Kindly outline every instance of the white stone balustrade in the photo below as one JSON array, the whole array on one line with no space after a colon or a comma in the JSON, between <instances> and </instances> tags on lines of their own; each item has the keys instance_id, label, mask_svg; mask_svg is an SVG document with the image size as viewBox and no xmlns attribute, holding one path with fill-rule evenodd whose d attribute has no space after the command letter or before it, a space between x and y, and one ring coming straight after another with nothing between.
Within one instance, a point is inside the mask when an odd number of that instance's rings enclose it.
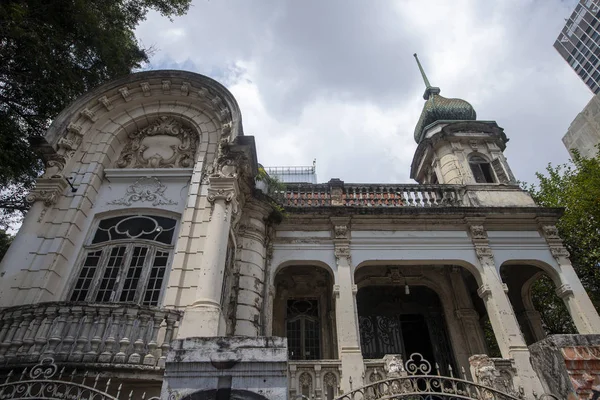
<instances>
[{"instance_id":1,"label":"white stone balustrade","mask_svg":"<svg viewBox=\"0 0 600 400\"><path fill-rule=\"evenodd\" d=\"M140 365L163 368L166 356L178 322L183 314L179 311L129 304L104 304L61 302L53 302L34 305L17 306L0 310L0 363L34 363L51 356L56 362L89 363L105 363L129 365Z\"/></svg>"},{"instance_id":2,"label":"white stone balustrade","mask_svg":"<svg viewBox=\"0 0 600 400\"><path fill-rule=\"evenodd\" d=\"M328 183L319 184L293 183L286 184L285 190L274 195L278 202L285 207L305 208L322 207L401 208L458 207L477 207L516 206L535 207L536 205L529 195L517 185L501 184L480 184L462 185L440 184L359 184L347 183L337 180L333 180Z\"/></svg>"},{"instance_id":3,"label":"white stone balustrade","mask_svg":"<svg viewBox=\"0 0 600 400\"><path fill-rule=\"evenodd\" d=\"M347 206L364 207L429 207L452 206L466 206L463 200L465 190L464 186L456 185L435 185L401 184L365 185L357 184L346 184L337 187L329 184L287 184L285 193L281 193L280 200L284 206L293 207Z\"/></svg>"}]
</instances>

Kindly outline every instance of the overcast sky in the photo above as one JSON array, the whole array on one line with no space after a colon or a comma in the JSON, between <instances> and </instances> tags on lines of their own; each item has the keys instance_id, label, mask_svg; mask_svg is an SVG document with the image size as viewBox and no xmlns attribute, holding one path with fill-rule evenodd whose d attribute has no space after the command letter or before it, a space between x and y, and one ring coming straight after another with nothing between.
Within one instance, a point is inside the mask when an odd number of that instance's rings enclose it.
<instances>
[{"instance_id":1,"label":"overcast sky","mask_svg":"<svg viewBox=\"0 0 600 400\"><path fill-rule=\"evenodd\" d=\"M414 129L422 108L424 86L412 54L417 52L432 84L440 87L442 96L463 98L473 105L480 120L496 120L510 139L505 153L517 179L534 183L536 171L543 171L546 165L566 162L569 156L561 141L570 123L592 97L591 92L551 46L576 4L576 0L398 0L195 0L188 14L172 21L152 13L138 29L137 34L143 45L157 49L151 60L150 69L174 68L197 72L221 81L233 94L241 107L245 135L255 135L259 162L266 166L310 165L316 157L318 180L323 183L334 177L349 182L409 182L410 165L416 145L413 138Z\"/></svg>"}]
</instances>

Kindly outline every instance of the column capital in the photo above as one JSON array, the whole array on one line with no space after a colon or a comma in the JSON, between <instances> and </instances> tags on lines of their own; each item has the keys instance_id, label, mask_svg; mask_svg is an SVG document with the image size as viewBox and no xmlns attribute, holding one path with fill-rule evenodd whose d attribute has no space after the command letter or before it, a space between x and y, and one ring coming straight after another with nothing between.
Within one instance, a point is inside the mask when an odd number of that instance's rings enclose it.
<instances>
[{"instance_id":1,"label":"column capital","mask_svg":"<svg viewBox=\"0 0 600 400\"><path fill-rule=\"evenodd\" d=\"M570 284L563 284L555 290L555 293L562 299L573 296L573 290Z\"/></svg>"},{"instance_id":2,"label":"column capital","mask_svg":"<svg viewBox=\"0 0 600 400\"><path fill-rule=\"evenodd\" d=\"M346 259L350 264L351 260L350 247L348 246L336 246L334 249L334 254L338 262L342 259Z\"/></svg>"},{"instance_id":3,"label":"column capital","mask_svg":"<svg viewBox=\"0 0 600 400\"><path fill-rule=\"evenodd\" d=\"M485 300L486 299L490 296L492 295L492 290L489 284L483 284L478 288L477 293L479 296L481 298Z\"/></svg>"},{"instance_id":4,"label":"column capital","mask_svg":"<svg viewBox=\"0 0 600 400\"><path fill-rule=\"evenodd\" d=\"M45 178L41 178L37 179L36 185L27 196L25 201L32 203L39 201L41 201L48 207L56 203L59 197L61 196L68 184L67 180L61 176L55 176L57 177Z\"/></svg>"}]
</instances>

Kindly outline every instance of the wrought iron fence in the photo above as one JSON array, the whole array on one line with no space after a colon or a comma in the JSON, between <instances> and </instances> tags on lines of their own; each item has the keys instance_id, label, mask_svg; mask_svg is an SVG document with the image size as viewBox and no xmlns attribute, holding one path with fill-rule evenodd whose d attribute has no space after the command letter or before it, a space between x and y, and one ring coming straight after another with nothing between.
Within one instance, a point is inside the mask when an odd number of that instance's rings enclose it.
<instances>
[{"instance_id":1,"label":"wrought iron fence","mask_svg":"<svg viewBox=\"0 0 600 400\"><path fill-rule=\"evenodd\" d=\"M46 358L30 369L25 368L19 373L15 373L12 369L0 385L0 400L17 399L44 399L77 400L81 399L94 400L117 400L126 398L130 400L138 399L145 400L147 395L144 391L141 395L134 395L133 389L127 393L122 392L122 383L115 388L111 379L101 379L100 373L92 375L87 372L78 375L75 369L69 372L65 371L65 367L59 369L52 358ZM151 397L146 400L159 400L159 397ZM109 394L112 388L113 395Z\"/></svg>"}]
</instances>

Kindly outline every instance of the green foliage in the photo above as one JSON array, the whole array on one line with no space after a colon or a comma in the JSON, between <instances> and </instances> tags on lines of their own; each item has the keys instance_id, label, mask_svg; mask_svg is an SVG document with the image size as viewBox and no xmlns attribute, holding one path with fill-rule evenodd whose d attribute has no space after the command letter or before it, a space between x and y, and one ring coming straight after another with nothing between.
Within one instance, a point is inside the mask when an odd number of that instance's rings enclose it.
<instances>
[{"instance_id":1,"label":"green foliage","mask_svg":"<svg viewBox=\"0 0 600 400\"><path fill-rule=\"evenodd\" d=\"M597 309L600 305L600 156L588 159L575 155L571 163L557 166L547 165L546 174L536 173L539 182L538 186L530 185L526 188L539 205L549 207L564 207L565 211L557 225L560 234L569 253L572 264ZM537 310L541 312L546 329L551 333L568 333L574 330L563 303L554 294L554 286L549 279L537 281L533 289L533 300Z\"/></svg>"},{"instance_id":2,"label":"green foliage","mask_svg":"<svg viewBox=\"0 0 600 400\"><path fill-rule=\"evenodd\" d=\"M51 122L62 109L79 96L94 87L139 68L148 60L148 51L139 45L134 34L134 29L145 17L149 10L155 10L168 17L184 14L189 9L190 0L5 0L0 3L0 148L0 185L4 190L0 191L0 204L5 216L15 211L23 211L27 208L23 200L26 191L32 184L43 167L29 145L29 139L43 135Z\"/></svg>"},{"instance_id":3,"label":"green foliage","mask_svg":"<svg viewBox=\"0 0 600 400\"><path fill-rule=\"evenodd\" d=\"M258 170L258 175L256 176L256 180L266 183L267 187L267 195L269 198L269 202L272 207L272 211L268 219L276 223L280 223L286 215L285 208L276 201L286 192L286 185L276 177L270 177L262 165L259 165Z\"/></svg>"},{"instance_id":4,"label":"green foliage","mask_svg":"<svg viewBox=\"0 0 600 400\"><path fill-rule=\"evenodd\" d=\"M6 232L6 231L0 229L0 261L1 261L9 247L14 237Z\"/></svg>"}]
</instances>

